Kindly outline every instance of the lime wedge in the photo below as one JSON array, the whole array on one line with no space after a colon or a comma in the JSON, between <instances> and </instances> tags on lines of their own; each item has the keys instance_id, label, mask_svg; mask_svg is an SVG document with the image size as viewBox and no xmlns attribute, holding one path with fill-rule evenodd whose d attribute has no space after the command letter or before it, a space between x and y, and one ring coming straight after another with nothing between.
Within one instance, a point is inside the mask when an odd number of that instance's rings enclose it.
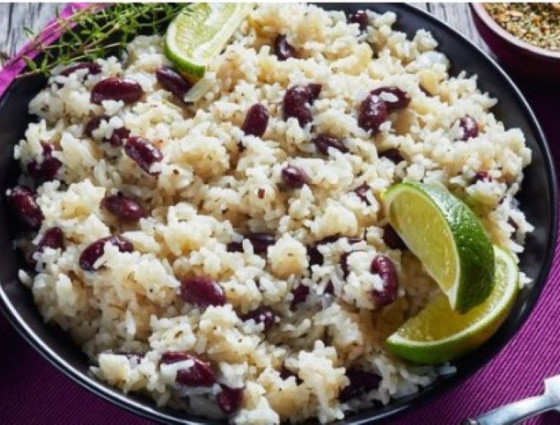
<instances>
[{"instance_id":1,"label":"lime wedge","mask_svg":"<svg viewBox=\"0 0 560 425\"><path fill-rule=\"evenodd\" d=\"M208 61L221 52L242 21L255 6L250 3L196 3L185 6L173 20L167 29L165 41L165 54L180 70L194 77L203 77Z\"/></svg>"},{"instance_id":2,"label":"lime wedge","mask_svg":"<svg viewBox=\"0 0 560 425\"><path fill-rule=\"evenodd\" d=\"M519 277L519 270L513 257L507 252L494 246L495 258L495 270L493 290L488 298L482 303L465 314L459 314L451 309L446 299L445 295L441 294L416 316L410 319L386 340L386 344L389 349L401 357L417 363L436 364L452 360L479 346L491 337L503 322L507 316L514 302L518 291Z\"/></svg>"},{"instance_id":3,"label":"lime wedge","mask_svg":"<svg viewBox=\"0 0 560 425\"><path fill-rule=\"evenodd\" d=\"M467 206L442 186L413 183L400 183L389 188L383 195L385 212L391 224L409 249L422 263L428 274L432 277L447 296L452 309L461 313L465 313L485 300L492 290L494 267L494 254L491 242L481 222Z\"/></svg>"}]
</instances>

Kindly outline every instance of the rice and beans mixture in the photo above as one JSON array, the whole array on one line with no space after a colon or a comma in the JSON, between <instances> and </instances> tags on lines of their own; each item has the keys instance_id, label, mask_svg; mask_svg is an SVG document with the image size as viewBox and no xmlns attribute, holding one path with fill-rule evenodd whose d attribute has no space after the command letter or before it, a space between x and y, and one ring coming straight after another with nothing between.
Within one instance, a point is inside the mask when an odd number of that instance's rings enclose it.
<instances>
[{"instance_id":1,"label":"rice and beans mixture","mask_svg":"<svg viewBox=\"0 0 560 425\"><path fill-rule=\"evenodd\" d=\"M139 36L130 45L126 56L73 65L59 70L28 106L36 117L14 151L23 170L20 185L8 192L8 200L26 233L16 242L27 254L29 270L19 272L22 282L30 287L44 319L67 330L91 359L93 375L126 392L143 392L162 405L242 424L273 424L302 421L315 416L323 423L343 418L346 412L381 404L419 390L453 367L414 366L399 360L383 349L383 341L439 291L390 226L381 208L381 192L403 180L441 183L467 202L483 222L494 243L521 253L524 236L531 229L514 198L531 155L520 129L506 129L489 110L497 101L478 90L475 76L449 74L450 63L428 31L420 30L410 39L394 29L396 14L327 12L311 5L262 5L251 13L223 52L210 63L202 84L208 91L196 102L183 101L192 84L178 74L164 56L162 38Z\"/></svg>"}]
</instances>

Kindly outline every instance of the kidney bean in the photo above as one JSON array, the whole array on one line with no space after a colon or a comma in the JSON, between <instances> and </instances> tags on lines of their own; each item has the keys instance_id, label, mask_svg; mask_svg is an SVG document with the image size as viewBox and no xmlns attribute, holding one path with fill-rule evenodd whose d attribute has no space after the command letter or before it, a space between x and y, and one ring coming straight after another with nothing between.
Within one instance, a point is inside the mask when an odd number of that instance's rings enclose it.
<instances>
[{"instance_id":1,"label":"kidney bean","mask_svg":"<svg viewBox=\"0 0 560 425\"><path fill-rule=\"evenodd\" d=\"M342 236L338 234L328 236L316 242L317 246L318 245L328 244L336 242L340 239L343 238L347 240L349 244L355 244L360 242L364 239L352 237Z\"/></svg>"},{"instance_id":2,"label":"kidney bean","mask_svg":"<svg viewBox=\"0 0 560 425\"><path fill-rule=\"evenodd\" d=\"M123 127L119 127L121 128L114 129L109 139L109 143L113 146L117 147L122 146L124 140L128 139L130 136L130 132L127 128Z\"/></svg>"},{"instance_id":3,"label":"kidney bean","mask_svg":"<svg viewBox=\"0 0 560 425\"><path fill-rule=\"evenodd\" d=\"M95 116L88 120L84 127L84 134L89 137L91 138L92 136L93 131L95 131L100 125L102 121L104 121L108 122L110 118L108 116L104 115L99 115L101 116Z\"/></svg>"},{"instance_id":4,"label":"kidney bean","mask_svg":"<svg viewBox=\"0 0 560 425\"><path fill-rule=\"evenodd\" d=\"M190 303L202 308L206 308L210 306L223 306L226 302L226 295L223 289L219 284L209 277L203 276L194 276L181 281L180 295L185 302Z\"/></svg>"},{"instance_id":5,"label":"kidney bean","mask_svg":"<svg viewBox=\"0 0 560 425\"><path fill-rule=\"evenodd\" d=\"M42 237L32 252L29 258L29 263L34 267L36 264L36 260L33 258L35 253L39 253L43 252L45 248L51 248L53 249L64 248L64 236L62 230L58 227L51 227L45 231Z\"/></svg>"},{"instance_id":6,"label":"kidney bean","mask_svg":"<svg viewBox=\"0 0 560 425\"><path fill-rule=\"evenodd\" d=\"M335 235L328 236L318 241L312 246L307 247L307 254L309 257L309 267L315 264L322 264L324 260L323 255L319 251L317 247L321 245L333 243L343 237L336 233ZM361 239L355 238L346 238L350 244L361 242Z\"/></svg>"},{"instance_id":7,"label":"kidney bean","mask_svg":"<svg viewBox=\"0 0 560 425\"><path fill-rule=\"evenodd\" d=\"M242 321L254 320L258 324L262 323L264 326L264 331L266 332L270 330L274 326L275 322L276 314L270 307L262 306L248 313L242 317Z\"/></svg>"},{"instance_id":8,"label":"kidney bean","mask_svg":"<svg viewBox=\"0 0 560 425\"><path fill-rule=\"evenodd\" d=\"M379 153L379 157L382 158L386 158L388 159L395 164L398 164L404 160L403 156L401 155L399 150L395 148L391 148L389 149Z\"/></svg>"},{"instance_id":9,"label":"kidney bean","mask_svg":"<svg viewBox=\"0 0 560 425\"><path fill-rule=\"evenodd\" d=\"M237 242L233 241L226 244L226 251L229 252L243 252L243 246L242 242Z\"/></svg>"},{"instance_id":10,"label":"kidney bean","mask_svg":"<svg viewBox=\"0 0 560 425\"><path fill-rule=\"evenodd\" d=\"M34 180L36 182L40 184L45 181L53 180L57 173L58 169L61 165L60 161L56 160L57 159L50 157L52 158L45 159L39 164L35 159L27 164L27 169L28 173Z\"/></svg>"},{"instance_id":11,"label":"kidney bean","mask_svg":"<svg viewBox=\"0 0 560 425\"><path fill-rule=\"evenodd\" d=\"M340 234L336 233L338 234L331 235L323 238L317 241L316 240L316 245L320 245L329 244L336 242L341 238Z\"/></svg>"},{"instance_id":12,"label":"kidney bean","mask_svg":"<svg viewBox=\"0 0 560 425\"><path fill-rule=\"evenodd\" d=\"M231 414L238 410L241 406L243 400L244 388L232 388L222 385L222 390L217 396L217 400L219 408L226 414Z\"/></svg>"},{"instance_id":13,"label":"kidney bean","mask_svg":"<svg viewBox=\"0 0 560 425\"><path fill-rule=\"evenodd\" d=\"M314 265L319 264L323 264L324 260L324 257L317 248L318 244L316 245L307 247L307 254L309 258L309 268Z\"/></svg>"},{"instance_id":14,"label":"kidney bean","mask_svg":"<svg viewBox=\"0 0 560 425\"><path fill-rule=\"evenodd\" d=\"M348 278L349 272L349 267L348 260L349 256L355 252L357 251L349 251L351 252L346 252L341 255L339 262L341 269L342 270L344 279ZM349 237L348 242L352 244L357 243L362 241L361 239L355 238L350 238Z\"/></svg>"},{"instance_id":15,"label":"kidney bean","mask_svg":"<svg viewBox=\"0 0 560 425\"><path fill-rule=\"evenodd\" d=\"M250 107L247 113L243 124L242 129L246 135L251 135L255 136L260 137L265 133L268 123L269 119L269 113L267 109L264 105L257 103Z\"/></svg>"},{"instance_id":16,"label":"kidney bean","mask_svg":"<svg viewBox=\"0 0 560 425\"><path fill-rule=\"evenodd\" d=\"M284 380L286 380L293 376L298 376L283 365L279 372L280 377Z\"/></svg>"},{"instance_id":17,"label":"kidney bean","mask_svg":"<svg viewBox=\"0 0 560 425\"><path fill-rule=\"evenodd\" d=\"M309 83L306 88L308 93L308 100L311 105L313 104L315 100L319 97L322 90L322 86L323 85L314 83Z\"/></svg>"},{"instance_id":18,"label":"kidney bean","mask_svg":"<svg viewBox=\"0 0 560 425\"><path fill-rule=\"evenodd\" d=\"M324 259L323 255L320 253L316 246L308 246L307 249L307 254L309 258L309 268L314 265L323 263Z\"/></svg>"},{"instance_id":19,"label":"kidney bean","mask_svg":"<svg viewBox=\"0 0 560 425\"><path fill-rule=\"evenodd\" d=\"M359 28L362 32L366 30L369 22L369 19L366 11L364 10L359 10L351 13L348 17L348 23L358 24Z\"/></svg>"},{"instance_id":20,"label":"kidney bean","mask_svg":"<svg viewBox=\"0 0 560 425\"><path fill-rule=\"evenodd\" d=\"M292 290L293 299L292 300L290 306L290 308L293 312L297 307L298 305L304 302L309 294L310 290L308 286L301 284L300 284Z\"/></svg>"},{"instance_id":21,"label":"kidney bean","mask_svg":"<svg viewBox=\"0 0 560 425\"><path fill-rule=\"evenodd\" d=\"M41 165L35 160L33 160L27 164L27 170L28 174L32 177L34 181L40 183L42 180L42 170Z\"/></svg>"},{"instance_id":22,"label":"kidney bean","mask_svg":"<svg viewBox=\"0 0 560 425\"><path fill-rule=\"evenodd\" d=\"M286 120L292 117L297 119L300 126L303 127L312 121L313 119L309 106L310 102L310 92L306 87L298 86L294 86L287 90L283 100L283 111L284 119Z\"/></svg>"},{"instance_id":23,"label":"kidney bean","mask_svg":"<svg viewBox=\"0 0 560 425\"><path fill-rule=\"evenodd\" d=\"M117 195L111 195L107 196L102 200L101 205L114 215L119 219L125 221L137 221L147 215L139 203L128 197L119 194Z\"/></svg>"},{"instance_id":24,"label":"kidney bean","mask_svg":"<svg viewBox=\"0 0 560 425\"><path fill-rule=\"evenodd\" d=\"M114 129L109 139L110 144L116 147L122 146L123 140L129 137L130 131L124 127L119 127L121 128ZM102 121L106 121L108 122L110 118L104 115L96 116L90 119L86 124L84 128L84 134L90 138L93 136L93 132L99 127Z\"/></svg>"},{"instance_id":25,"label":"kidney bean","mask_svg":"<svg viewBox=\"0 0 560 425\"><path fill-rule=\"evenodd\" d=\"M295 48L288 43L286 35L279 35L275 38L273 49L274 47L274 53L280 61L284 61L290 58L296 58L296 53Z\"/></svg>"},{"instance_id":26,"label":"kidney bean","mask_svg":"<svg viewBox=\"0 0 560 425\"><path fill-rule=\"evenodd\" d=\"M132 252L134 249L133 243L121 235L115 235L102 238L88 245L80 255L79 262L81 268L86 271L93 271L97 269L94 265L95 263L104 253L105 244L109 243L117 247L120 252Z\"/></svg>"},{"instance_id":27,"label":"kidney bean","mask_svg":"<svg viewBox=\"0 0 560 425\"><path fill-rule=\"evenodd\" d=\"M493 179L489 172L485 171L479 171L475 173L474 180L475 182L480 181L486 181L491 182Z\"/></svg>"},{"instance_id":28,"label":"kidney bean","mask_svg":"<svg viewBox=\"0 0 560 425\"><path fill-rule=\"evenodd\" d=\"M42 155L42 160L40 163L34 160L27 164L27 170L29 174L37 183L41 183L54 180L57 176L58 172L62 165L60 161L52 156L53 146L46 143L42 143L43 150Z\"/></svg>"},{"instance_id":29,"label":"kidney bean","mask_svg":"<svg viewBox=\"0 0 560 425\"><path fill-rule=\"evenodd\" d=\"M156 71L156 78L159 83L163 86L163 88L170 92L183 102L186 93L192 88L192 84L188 81L179 73L173 69L169 67L165 66L160 66Z\"/></svg>"},{"instance_id":30,"label":"kidney bean","mask_svg":"<svg viewBox=\"0 0 560 425\"><path fill-rule=\"evenodd\" d=\"M251 233L244 236L252 243L253 249L256 254L263 254L267 253L268 248L276 243L274 235L266 233L261 232Z\"/></svg>"},{"instance_id":31,"label":"kidney bean","mask_svg":"<svg viewBox=\"0 0 560 425\"><path fill-rule=\"evenodd\" d=\"M125 153L139 165L144 171L150 175L155 176L160 173L152 171L151 170L152 165L163 160L163 154L159 149L147 140L137 136L133 136L128 138L127 142L125 144Z\"/></svg>"},{"instance_id":32,"label":"kidney bean","mask_svg":"<svg viewBox=\"0 0 560 425\"><path fill-rule=\"evenodd\" d=\"M71 65L63 70L59 75L68 76L77 71L83 69L87 69L90 74L95 75L101 73L101 66L94 62L78 62L78 63Z\"/></svg>"},{"instance_id":33,"label":"kidney bean","mask_svg":"<svg viewBox=\"0 0 560 425\"><path fill-rule=\"evenodd\" d=\"M245 235L244 237L250 241L253 247L254 254L265 254L270 246L274 245L276 241L274 235L268 233L260 232L256 232ZM238 242L232 241L226 245L226 250L229 252L243 252L243 246L242 242Z\"/></svg>"},{"instance_id":34,"label":"kidney bean","mask_svg":"<svg viewBox=\"0 0 560 425\"><path fill-rule=\"evenodd\" d=\"M396 249L403 250L407 249L407 248L403 241L393 227L387 224L384 228L383 236L383 240L386 245L391 249Z\"/></svg>"},{"instance_id":35,"label":"kidney bean","mask_svg":"<svg viewBox=\"0 0 560 425\"><path fill-rule=\"evenodd\" d=\"M187 359L194 362L194 364L188 368L178 370L176 376L176 383L187 386L196 387L208 387L213 385L216 381L214 372L210 364L191 354L186 353Z\"/></svg>"},{"instance_id":36,"label":"kidney bean","mask_svg":"<svg viewBox=\"0 0 560 425\"><path fill-rule=\"evenodd\" d=\"M296 382L297 386L304 382L303 381L297 374L291 371L283 365L280 370L279 372L280 376L283 380L286 380L292 377L295 377Z\"/></svg>"},{"instance_id":37,"label":"kidney bean","mask_svg":"<svg viewBox=\"0 0 560 425\"><path fill-rule=\"evenodd\" d=\"M388 112L387 104L377 95L369 94L360 105L358 117L358 125L366 131L371 131L373 135L378 132L381 125L387 120Z\"/></svg>"},{"instance_id":38,"label":"kidney bean","mask_svg":"<svg viewBox=\"0 0 560 425\"><path fill-rule=\"evenodd\" d=\"M13 188L7 195L7 202L14 217L25 230L38 230L42 223L44 216L39 206L35 201L33 192L26 186L21 185Z\"/></svg>"},{"instance_id":39,"label":"kidney bean","mask_svg":"<svg viewBox=\"0 0 560 425\"><path fill-rule=\"evenodd\" d=\"M159 364L171 364L191 359L192 356L188 353L183 351L169 351L163 353L160 358Z\"/></svg>"},{"instance_id":40,"label":"kidney bean","mask_svg":"<svg viewBox=\"0 0 560 425\"><path fill-rule=\"evenodd\" d=\"M378 305L385 306L390 304L396 300L398 289L398 280L396 271L393 262L387 257L383 255L377 255L372 261L370 269L371 273L377 274L381 277L383 284L383 290L372 290L372 296Z\"/></svg>"},{"instance_id":41,"label":"kidney bean","mask_svg":"<svg viewBox=\"0 0 560 425\"><path fill-rule=\"evenodd\" d=\"M371 204L367 197L367 194L371 192L371 187L366 183L364 183L353 190L360 199L363 202L367 205L370 206Z\"/></svg>"},{"instance_id":42,"label":"kidney bean","mask_svg":"<svg viewBox=\"0 0 560 425\"><path fill-rule=\"evenodd\" d=\"M44 157L40 165L33 167L35 175L39 177L37 180L39 182L43 182L55 180L57 176L58 172L62 165L62 164L58 159L51 156Z\"/></svg>"},{"instance_id":43,"label":"kidney bean","mask_svg":"<svg viewBox=\"0 0 560 425\"><path fill-rule=\"evenodd\" d=\"M213 385L215 382L215 375L213 370L209 363L206 362L194 355L183 351L170 351L162 354L159 364L172 364L188 360L192 361L194 364L188 368L177 370L176 381L179 384L196 387L204 387Z\"/></svg>"},{"instance_id":44,"label":"kidney bean","mask_svg":"<svg viewBox=\"0 0 560 425\"><path fill-rule=\"evenodd\" d=\"M385 102L388 111L392 111L406 108L409 104L411 100L408 94L404 91L397 87L393 86L389 86L387 87L382 87L372 90L369 94L378 96Z\"/></svg>"},{"instance_id":45,"label":"kidney bean","mask_svg":"<svg viewBox=\"0 0 560 425\"><path fill-rule=\"evenodd\" d=\"M341 402L345 402L353 398L377 389L381 381L381 377L374 373L354 369L346 370L346 375L350 382L345 388L343 388L339 395L339 399Z\"/></svg>"},{"instance_id":46,"label":"kidney bean","mask_svg":"<svg viewBox=\"0 0 560 425\"><path fill-rule=\"evenodd\" d=\"M43 159L41 166L43 181L51 181L56 179L58 172L62 165L61 161L56 158L52 157L48 157Z\"/></svg>"},{"instance_id":47,"label":"kidney bean","mask_svg":"<svg viewBox=\"0 0 560 425\"><path fill-rule=\"evenodd\" d=\"M328 136L324 134L320 134L314 138L313 143L315 144L316 148L320 153L327 156L329 152L329 147L339 151L343 153L347 153L349 149L347 149L342 141L333 137Z\"/></svg>"},{"instance_id":48,"label":"kidney bean","mask_svg":"<svg viewBox=\"0 0 560 425\"><path fill-rule=\"evenodd\" d=\"M281 173L281 177L284 184L289 188L294 189L303 187L303 185L309 183L310 179L303 169L292 165L288 165L282 169Z\"/></svg>"},{"instance_id":49,"label":"kidney bean","mask_svg":"<svg viewBox=\"0 0 560 425\"><path fill-rule=\"evenodd\" d=\"M42 252L45 248L49 248L56 249L64 247L64 235L61 229L55 226L48 229L44 232L43 236L38 243L35 250L37 252Z\"/></svg>"},{"instance_id":50,"label":"kidney bean","mask_svg":"<svg viewBox=\"0 0 560 425\"><path fill-rule=\"evenodd\" d=\"M457 140L466 141L471 138L477 137L479 133L479 129L478 124L475 119L468 115L467 115L459 120L459 125L463 132L463 136Z\"/></svg>"},{"instance_id":51,"label":"kidney bean","mask_svg":"<svg viewBox=\"0 0 560 425\"><path fill-rule=\"evenodd\" d=\"M126 104L136 103L143 96L143 91L140 85L135 81L131 79L125 79L117 77L110 77L100 81L93 87L90 98L90 101L95 104L100 104L106 100L122 101Z\"/></svg>"},{"instance_id":52,"label":"kidney bean","mask_svg":"<svg viewBox=\"0 0 560 425\"><path fill-rule=\"evenodd\" d=\"M332 282L333 281L329 281L326 286L324 292L325 294L334 295L334 286Z\"/></svg>"}]
</instances>

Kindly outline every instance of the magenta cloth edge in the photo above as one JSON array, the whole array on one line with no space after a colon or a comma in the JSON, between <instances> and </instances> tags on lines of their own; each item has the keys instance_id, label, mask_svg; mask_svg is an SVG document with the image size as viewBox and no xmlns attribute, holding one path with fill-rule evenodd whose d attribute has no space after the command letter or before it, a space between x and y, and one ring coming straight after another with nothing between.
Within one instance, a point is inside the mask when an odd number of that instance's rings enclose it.
<instances>
[{"instance_id":1,"label":"magenta cloth edge","mask_svg":"<svg viewBox=\"0 0 560 425\"><path fill-rule=\"evenodd\" d=\"M527 322L503 350L485 367L459 387L391 421L392 425L457 425L464 417L477 414L515 400L542 392L544 377L560 373L560 250L557 244L550 276L539 301ZM100 424L119 425L150 425L154 423L116 407L79 386L54 368L25 342L8 323L0 314L0 334L3 344L0 353L0 425L96 425ZM560 128L557 124L557 100L560 96L560 87L537 86L535 81L515 80L533 108L548 138L556 164L560 164ZM10 61L0 73L0 97L24 66L22 61ZM549 413L525 422L529 425L560 425L560 414ZM71 3L61 12L61 16L69 16L73 11L87 7L89 3ZM56 39L57 32L52 32L45 40Z\"/></svg>"}]
</instances>

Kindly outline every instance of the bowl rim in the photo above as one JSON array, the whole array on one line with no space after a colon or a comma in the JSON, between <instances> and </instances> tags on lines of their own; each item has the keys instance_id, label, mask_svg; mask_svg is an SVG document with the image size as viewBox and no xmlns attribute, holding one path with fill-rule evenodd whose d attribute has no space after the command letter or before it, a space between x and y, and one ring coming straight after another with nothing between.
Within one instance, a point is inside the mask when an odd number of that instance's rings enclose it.
<instances>
[{"instance_id":1,"label":"bowl rim","mask_svg":"<svg viewBox=\"0 0 560 425\"><path fill-rule=\"evenodd\" d=\"M486 345L488 349L484 356L477 361L463 367L454 374L440 377L435 383L413 395L413 398L398 399L386 406L392 405L392 409L384 412L374 410L372 419L372 408L356 412L356 417L348 417L331 425L365 425L373 422L383 423L430 400L444 392L457 387L468 378L485 367L521 329L534 309L547 282L554 257L558 230L558 184L555 167L547 139L532 109L518 87L499 65L480 47L453 27L428 12L413 5L404 3L399 4L383 3L396 7L402 13L415 14L431 26L438 27L457 36L475 51L480 59L490 64L517 100L520 109L526 117L529 126L535 135L536 143L542 151L544 167L548 170L546 184L550 188L552 201L550 219L551 230L546 241L547 250L543 258L541 272L537 278L526 301L526 305L516 317L515 327L491 346ZM223 425L223 423L182 412L183 417L158 408L155 403L148 405L120 391L71 366L67 360L56 353L38 336L22 318L10 300L4 287L0 284L0 309L11 324L26 341L53 366L82 387L114 405L135 414L161 423L179 425ZM13 81L0 99L0 106L4 103L6 96L13 88ZM360 3L365 7L375 10L377 3ZM339 10L349 3L338 3Z\"/></svg>"},{"instance_id":2,"label":"bowl rim","mask_svg":"<svg viewBox=\"0 0 560 425\"><path fill-rule=\"evenodd\" d=\"M470 2L469 5L471 9L484 24L490 30L497 36L510 44L512 44L516 47L527 51L537 56L549 59L558 60L560 61L560 52L556 52L539 47L529 43L513 35L498 24L490 15L484 6L485 2L475 3Z\"/></svg>"}]
</instances>

